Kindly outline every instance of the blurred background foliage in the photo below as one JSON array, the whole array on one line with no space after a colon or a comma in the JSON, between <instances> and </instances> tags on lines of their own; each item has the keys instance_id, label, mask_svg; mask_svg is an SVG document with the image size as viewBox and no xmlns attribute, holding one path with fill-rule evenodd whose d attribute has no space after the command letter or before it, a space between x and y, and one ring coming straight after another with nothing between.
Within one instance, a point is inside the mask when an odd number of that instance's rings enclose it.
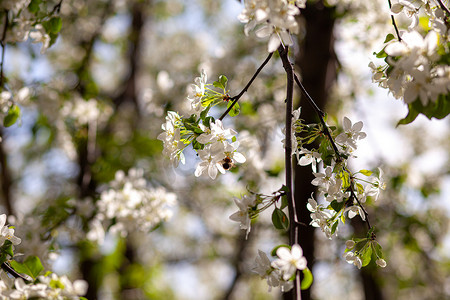
<instances>
[{"instance_id":1,"label":"blurred background foliage","mask_svg":"<svg viewBox=\"0 0 450 300\"><path fill-rule=\"evenodd\" d=\"M227 219L235 209L232 198L249 190L270 193L280 188L283 178L282 124L284 119L285 76L279 59L272 60L242 99L240 117L225 120L238 131L248 162L215 181L193 177L196 159L193 153L187 154L187 164L174 170L162 156L162 144L157 138L167 110L187 112L186 88L204 68L212 82L221 74L227 75L232 96L240 91L267 55L265 43L243 34L243 27L236 18L242 7L238 1L124 0L63 0L61 8L62 30L54 45L42 56L39 46L27 43L6 46L5 73L10 87L32 86L32 99L22 106L21 123L1 131L3 141L0 145L3 212L14 215L24 241L16 250L27 255L37 254L54 271L89 281L87 299L281 299L279 291L267 292L267 285L250 271L258 249L268 252L273 246L286 240L286 234L272 229L269 214L257 219L247 240L236 224ZM354 232L357 236L363 225L356 221L341 228L338 239L329 241L319 232L305 226L302 244L315 276L313 287L303 295L304 299L448 299L450 295L450 239L448 233L450 196L448 120L428 121L420 118L411 125L395 128L396 122L406 114L405 108L371 83L367 65L386 34L392 30L386 1L327 1L308 1L307 8L301 15L302 29L292 53L307 88L329 115L329 123L339 122L345 114L363 120L368 137L361 145L355 167L383 168L388 185L378 201L368 203L368 211L379 241L384 248L388 265L384 270L370 266L360 272L341 258L345 240ZM177 194L178 204L172 219L147 234L131 233L125 238L108 237L101 246L86 239L96 200L117 171L142 168L153 187L162 186ZM95 124L80 123L73 115L79 101L96 99L100 113ZM311 195L310 168L297 168L296 173L296 197L304 202ZM311 115L306 103L302 109L302 118L309 119ZM309 212L303 213L302 223L309 224ZM54 6L58 1L43 1L42 5ZM295 98L302 104L299 92Z\"/></svg>"}]
</instances>

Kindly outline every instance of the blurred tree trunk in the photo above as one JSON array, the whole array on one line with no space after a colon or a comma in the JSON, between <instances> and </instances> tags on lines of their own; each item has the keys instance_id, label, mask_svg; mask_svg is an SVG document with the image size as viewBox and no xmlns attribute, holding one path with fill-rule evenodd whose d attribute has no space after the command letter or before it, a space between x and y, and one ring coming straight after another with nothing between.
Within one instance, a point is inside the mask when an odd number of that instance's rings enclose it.
<instances>
[{"instance_id":1,"label":"blurred tree trunk","mask_svg":"<svg viewBox=\"0 0 450 300\"><path fill-rule=\"evenodd\" d=\"M335 21L333 16L334 12L333 8L325 7L321 1L313 3L308 3L307 8L302 11L300 22L304 22L305 34L303 37L299 36L299 52L296 56L295 66L297 67L296 72L300 74L300 79L305 87L320 109L324 108L328 99L330 86L332 86L336 79L337 60L334 51L334 39L333 32ZM314 236L315 228L309 225L311 220L310 213L307 209L308 198L316 191L316 187L310 184L314 177L310 166L302 167L296 164L294 179L294 195L296 203L297 214L300 222L304 224L299 227L299 235L298 239L308 263L308 267L312 269L315 262L315 258L314 254L315 244ZM302 94L300 104L302 108L300 118L305 120L305 124L319 122L316 113L309 103L308 105ZM302 300L306 300L311 299L311 289L302 291Z\"/></svg>"},{"instance_id":2,"label":"blurred tree trunk","mask_svg":"<svg viewBox=\"0 0 450 300\"><path fill-rule=\"evenodd\" d=\"M304 23L305 33L304 37L299 36L299 52L296 56L296 66L303 84L320 109L324 109L329 97L330 89L335 82L337 77L338 61L335 52L335 41L333 32L335 24L335 7L325 7L322 0L314 3L308 3L307 8L302 11L301 18ZM309 166L303 167L296 165L295 172L295 197L297 212L300 222L308 225L310 221L310 213L306 207L309 196L317 190L311 183L314 177ZM313 268L315 260L314 253L314 226L299 226L299 242L307 259L309 268ZM382 299L381 291L372 274L367 272L360 272L366 299ZM303 94L300 103L302 108L301 117L307 123L319 122L315 112L304 99ZM311 300L311 288L302 292L302 300ZM289 300L293 298L287 295Z\"/></svg>"}]
</instances>

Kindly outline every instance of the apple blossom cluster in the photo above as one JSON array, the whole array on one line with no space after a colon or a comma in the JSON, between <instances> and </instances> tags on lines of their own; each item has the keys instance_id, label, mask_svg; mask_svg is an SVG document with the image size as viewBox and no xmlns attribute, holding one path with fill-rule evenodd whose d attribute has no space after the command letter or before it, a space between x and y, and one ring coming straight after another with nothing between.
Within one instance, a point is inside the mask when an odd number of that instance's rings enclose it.
<instances>
[{"instance_id":1,"label":"apple blossom cluster","mask_svg":"<svg viewBox=\"0 0 450 300\"><path fill-rule=\"evenodd\" d=\"M98 211L96 215L91 222L91 230L88 234L88 239L102 242L105 234L104 227L110 232L124 237L133 231L148 232L162 222L169 220L173 214L172 208L176 205L176 195L167 191L162 187L155 188L149 187L147 182L144 177L144 171L141 169L130 169L127 176L123 171L117 171L115 175L115 179L109 183L108 189L102 192L100 198L96 203Z\"/></svg>"},{"instance_id":2,"label":"apple blossom cluster","mask_svg":"<svg viewBox=\"0 0 450 300\"><path fill-rule=\"evenodd\" d=\"M183 151L190 143L202 161L198 163L194 173L196 177L206 174L212 179L216 178L219 172L224 174L237 163L244 163L246 160L243 154L238 151L239 143L236 138L237 133L234 129L226 128L220 119L215 120L212 116L207 116L211 107L224 102L228 102L229 107L231 104L227 88L227 78L221 75L218 80L211 84L216 88L221 90L220 92L207 86L212 86L206 83L208 77L203 69L201 75L195 79L196 84L189 85L190 90L187 98L191 105L191 109L192 113L189 118L183 118L177 112L169 111L165 119L166 121L162 126L163 132L156 137L163 142L163 154L167 156L175 167L180 163L185 163L185 158ZM236 116L239 112L239 105L235 104L229 112L230 116Z\"/></svg>"},{"instance_id":3,"label":"apple blossom cluster","mask_svg":"<svg viewBox=\"0 0 450 300\"><path fill-rule=\"evenodd\" d=\"M110 107L103 104L99 101L95 99L86 100L78 96L71 101L67 101L61 109L61 116L66 120L72 120L78 125L83 125L90 124L93 122L98 122L102 123L108 120L113 110Z\"/></svg>"},{"instance_id":4,"label":"apple blossom cluster","mask_svg":"<svg viewBox=\"0 0 450 300\"><path fill-rule=\"evenodd\" d=\"M397 40L391 33L386 37L385 46L380 52L376 54L377 58L383 58L386 64L377 66L372 61L369 65L373 73L373 81L378 83L380 87L388 89L396 99L403 99L409 110L409 115L399 123L404 124L411 123L420 112L429 118L434 117L441 119L450 113L449 105L450 99L450 68L449 64L450 56L450 24L448 20L449 16L435 1L423 0L419 1L401 0L391 6L391 12L395 15L402 14L412 19L407 31L401 31Z\"/></svg>"},{"instance_id":5,"label":"apple blossom cluster","mask_svg":"<svg viewBox=\"0 0 450 300\"><path fill-rule=\"evenodd\" d=\"M324 199L327 204L321 204L311 195L307 205L312 220L310 224L321 229L330 240L336 233L340 222L344 223L347 217L351 219L359 215L363 221L367 221L367 213L362 205L370 197L377 200L381 190L385 189L385 184L382 179L383 171L379 169L372 171L363 169L353 173L348 168L348 159L354 157L353 153L357 148L357 141L366 137L365 133L361 131L364 124L360 121L353 124L350 119L344 116L342 132L338 134L334 133L335 127L327 127L326 132L332 131L329 138L324 135L324 128L315 124L302 124L302 120L296 121L295 127L301 158L297 162L301 166L312 165L314 178L310 184L317 186L317 197ZM319 149L307 149L302 146L311 143L318 139L320 143ZM321 171L317 172L317 167L321 165Z\"/></svg>"},{"instance_id":6,"label":"apple blossom cluster","mask_svg":"<svg viewBox=\"0 0 450 300\"><path fill-rule=\"evenodd\" d=\"M0 299L68 299L78 299L86 293L87 289L87 282L83 280L76 280L72 283L66 276L59 276L53 273L50 273L45 276L38 276L34 284L28 284L21 278L12 279L6 276L1 276L0 285Z\"/></svg>"},{"instance_id":7,"label":"apple blossom cluster","mask_svg":"<svg viewBox=\"0 0 450 300\"><path fill-rule=\"evenodd\" d=\"M269 37L268 48L268 52L274 52L280 45L289 46L293 44L290 34L297 34L299 30L299 25L294 17L300 13L300 8L305 8L306 0L298 0L294 1L286 0L244 0L244 8L238 18L242 23L246 23L244 30L246 35L257 26L255 33L257 37L262 38Z\"/></svg>"},{"instance_id":8,"label":"apple blossom cluster","mask_svg":"<svg viewBox=\"0 0 450 300\"><path fill-rule=\"evenodd\" d=\"M367 197L373 197L377 200L380 190L386 188L381 177L383 173L380 168L375 172L367 170L361 170L355 173L350 172L347 166L347 159L352 157L353 150L357 149L357 141L366 137L365 133L361 131L364 124L360 121L354 124L346 117L344 117L343 124L343 131L334 138L338 151L337 155L328 140L322 141L318 150L313 149L307 150L301 146L301 153L305 153L298 162L302 166L322 162L323 167L321 172L313 172L314 178L310 184L318 186L318 196L323 198L330 204L326 208L318 204L312 194L308 204L308 208L311 212L311 216L312 220L311 225L321 228L329 239L335 234L340 218L344 219L346 213L350 219L358 215L364 220L366 219L366 214L361 204L366 202ZM320 133L314 132L315 138L308 135L308 143L310 143L316 138L320 136ZM301 145L305 139L300 136L299 139ZM369 178L360 178L359 174ZM302 134L302 130L298 133Z\"/></svg>"},{"instance_id":9,"label":"apple blossom cluster","mask_svg":"<svg viewBox=\"0 0 450 300\"><path fill-rule=\"evenodd\" d=\"M384 268L387 264L383 257L382 249L378 242L375 240L375 236L372 228L367 234L367 238L356 238L351 240L347 240L345 244L346 248L345 253L342 255L349 264L354 264L359 270L362 267L367 265L370 261L372 256L375 256L376 260L375 262L377 266Z\"/></svg>"},{"instance_id":10,"label":"apple blossom cluster","mask_svg":"<svg viewBox=\"0 0 450 300\"><path fill-rule=\"evenodd\" d=\"M290 249L284 245L277 247L272 253L276 251L277 259L271 262L267 256L262 250L258 250L258 256L255 260L255 265L252 270L266 280L269 287L269 291L271 291L272 287L280 287L282 292L286 292L292 289L294 285L294 280L297 270L300 270L310 272L307 268L307 261L300 246L298 244L294 244Z\"/></svg>"},{"instance_id":11,"label":"apple blossom cluster","mask_svg":"<svg viewBox=\"0 0 450 300\"><path fill-rule=\"evenodd\" d=\"M0 214L0 264L7 266L9 270L8 273L13 272L12 276L6 273L5 268L0 269L0 299L28 299L32 298L43 299L80 299L79 297L85 294L87 290L87 283L83 280L77 280L72 283L66 276L59 276L48 271L44 276L39 275L44 269L38 257L34 256L28 256L22 264L14 260L14 246L19 245L22 240L15 236L15 231L12 227L6 226L7 214Z\"/></svg>"},{"instance_id":12,"label":"apple blossom cluster","mask_svg":"<svg viewBox=\"0 0 450 300\"><path fill-rule=\"evenodd\" d=\"M8 30L4 40L9 43L14 43L23 42L31 38L32 43L42 43L41 54L43 54L57 37L57 35L61 28L61 19L53 14L55 14L56 10L47 12L46 4L39 1L23 0L8 0L0 2L0 9L9 15Z\"/></svg>"},{"instance_id":13,"label":"apple blossom cluster","mask_svg":"<svg viewBox=\"0 0 450 300\"><path fill-rule=\"evenodd\" d=\"M271 195L267 195L252 193L248 195L243 195L240 199L234 196L234 201L239 210L229 217L231 221L240 222L240 229L246 230L246 239L251 229L251 220L257 217L262 212L274 204L281 202L279 208L275 206L272 216L272 220L276 229L287 229L289 225L287 217L282 210L287 206L285 195L288 189L284 186Z\"/></svg>"}]
</instances>

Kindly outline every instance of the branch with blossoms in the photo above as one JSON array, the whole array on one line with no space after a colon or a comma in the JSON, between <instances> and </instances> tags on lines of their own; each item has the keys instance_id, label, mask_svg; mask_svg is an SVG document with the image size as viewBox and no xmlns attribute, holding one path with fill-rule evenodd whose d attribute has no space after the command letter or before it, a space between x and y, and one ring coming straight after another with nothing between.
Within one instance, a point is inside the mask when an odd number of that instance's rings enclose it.
<instances>
[{"instance_id":1,"label":"branch with blossoms","mask_svg":"<svg viewBox=\"0 0 450 300\"><path fill-rule=\"evenodd\" d=\"M300 223L296 214L296 202L293 196L292 173L292 156L296 154L299 165L311 165L315 179L310 183L318 187L318 197L328 204L319 204L312 195L307 206L311 213L311 225L320 228L329 239L338 234L338 225L358 215L368 224L368 231L365 238L354 238L346 242L345 260L360 268L367 265L373 260L380 267L386 266L381 247L376 240L374 230L369 221L368 214L363 205L368 197L376 198L384 187L381 170L372 171L363 169L352 173L348 166L348 160L355 157L354 152L357 148L357 141L367 136L362 130L363 122L352 123L346 116L341 130L326 124L326 114L319 109L294 72L293 64L289 61L289 46L293 45L291 34L298 32L298 24L295 18L305 6L305 1L286 1L273 2L265 1L244 1L245 6L239 18L245 25L245 35L254 29L258 37L269 37L268 48L269 55L255 73L242 91L236 96L230 97L227 87L228 79L222 75L212 84L208 84L206 72L202 71L201 76L196 78L190 89L187 99L191 105L189 117L180 116L177 112L169 111L165 122L162 126L163 132L158 137L164 144L163 153L168 156L174 166L185 162L184 149L190 145L196 151L200 159L194 173L198 177L206 173L211 179L216 179L218 173L224 174L237 163L245 163L246 159L242 153L238 152L237 132L232 128L225 129L222 122L226 115L233 117L239 114L239 99L249 88L277 49L287 76L286 93L286 121L284 130L285 168L286 185L270 195L251 192L233 200L239 209L229 219L240 223L240 228L246 231L246 237L250 233L252 220L269 208L273 207L272 222L275 228L284 231L289 230L290 244L276 246L271 253L276 259L271 262L266 254L260 250L254 271L267 281L269 288L278 287L284 292L294 288L296 300L301 298L300 289L306 289L312 284L312 276L301 248L298 244L298 227ZM292 110L294 83L298 85L318 115L320 122L313 124L305 124L300 117L302 109ZM208 114L211 107L227 102L227 109L218 120ZM314 142L319 145L317 149L310 147ZM303 279L300 283L300 271L303 271ZM287 207L288 217L284 211Z\"/></svg>"},{"instance_id":2,"label":"branch with blossoms","mask_svg":"<svg viewBox=\"0 0 450 300\"><path fill-rule=\"evenodd\" d=\"M39 3L42 1L3 1L0 5L0 16L4 17L0 43L1 47L0 80L0 116L3 120L3 126L8 127L12 126L19 120L21 113L19 104L26 102L30 96L30 88L24 87L16 91L12 90L8 85L4 72L4 62L7 43L14 44L23 42L29 39L34 43L42 43L41 54L43 54L49 47L55 43L60 31L62 27L62 21L59 15L59 10L62 4L62 0L57 4L53 10L49 11L45 3Z\"/></svg>"},{"instance_id":3,"label":"branch with blossoms","mask_svg":"<svg viewBox=\"0 0 450 300\"><path fill-rule=\"evenodd\" d=\"M391 33L386 36L383 49L374 54L380 59L384 59L385 65L376 65L373 61L369 65L373 74L372 80L381 87L389 90L396 99L402 99L408 108L408 115L397 123L400 124L408 124L414 121L420 113L429 118L444 119L450 112L450 50L449 37L450 23L448 19L450 15L448 8L440 0L438 5L429 0L421 1L402 0L390 6L392 15L404 14L412 20L406 31L397 31L398 41Z\"/></svg>"},{"instance_id":4,"label":"branch with blossoms","mask_svg":"<svg viewBox=\"0 0 450 300\"><path fill-rule=\"evenodd\" d=\"M18 245L22 242L21 238L15 236L15 231L13 226L7 226L6 223L7 216L3 213L0 217L0 262L1 266L0 275L2 279L0 282L0 298L5 299L29 299L33 298L46 299L50 298L71 299L82 299L87 290L87 283L83 280L76 280L72 282L65 276L60 276L51 272L44 272L44 268L40 260L37 256L29 256L21 262L17 261L17 257L14 252L14 246ZM7 273L4 277L2 273Z\"/></svg>"}]
</instances>

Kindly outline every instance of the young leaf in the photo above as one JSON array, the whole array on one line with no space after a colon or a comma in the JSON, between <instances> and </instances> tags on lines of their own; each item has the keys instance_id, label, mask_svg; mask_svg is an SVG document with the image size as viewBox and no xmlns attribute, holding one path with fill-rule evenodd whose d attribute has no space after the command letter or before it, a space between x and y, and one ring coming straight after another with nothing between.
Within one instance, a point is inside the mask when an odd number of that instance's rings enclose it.
<instances>
[{"instance_id":1,"label":"young leaf","mask_svg":"<svg viewBox=\"0 0 450 300\"><path fill-rule=\"evenodd\" d=\"M281 198L281 204L280 209L283 209L288 206L287 196L285 195L284 194Z\"/></svg>"},{"instance_id":2,"label":"young leaf","mask_svg":"<svg viewBox=\"0 0 450 300\"><path fill-rule=\"evenodd\" d=\"M364 192L364 186L363 188L362 184L358 183L356 183L356 185L358 193L363 194Z\"/></svg>"},{"instance_id":3,"label":"young leaf","mask_svg":"<svg viewBox=\"0 0 450 300\"><path fill-rule=\"evenodd\" d=\"M225 88L222 83L218 81L214 81L213 84L213 86L219 89L223 89L224 90Z\"/></svg>"},{"instance_id":4,"label":"young leaf","mask_svg":"<svg viewBox=\"0 0 450 300\"><path fill-rule=\"evenodd\" d=\"M311 271L307 268L303 270L302 269L303 275L303 279L301 282L301 290L305 290L309 288L311 285L313 281L313 276Z\"/></svg>"},{"instance_id":5,"label":"young leaf","mask_svg":"<svg viewBox=\"0 0 450 300\"><path fill-rule=\"evenodd\" d=\"M383 255L382 248L378 242L374 241L372 241L371 245L375 254L377 257L378 258L383 258Z\"/></svg>"},{"instance_id":6,"label":"young leaf","mask_svg":"<svg viewBox=\"0 0 450 300\"><path fill-rule=\"evenodd\" d=\"M19 106L15 105L14 105L9 109L8 113L4 119L4 125L5 127L9 127L16 123L16 122L20 115L20 110Z\"/></svg>"},{"instance_id":7,"label":"young leaf","mask_svg":"<svg viewBox=\"0 0 450 300\"><path fill-rule=\"evenodd\" d=\"M337 212L341 211L344 206L345 206L345 202L344 201L340 202L336 201L338 200L333 200L330 204L330 205L333 209L334 210Z\"/></svg>"},{"instance_id":8,"label":"young leaf","mask_svg":"<svg viewBox=\"0 0 450 300\"><path fill-rule=\"evenodd\" d=\"M372 171L363 169L358 172L366 176L370 176L374 173Z\"/></svg>"},{"instance_id":9,"label":"young leaf","mask_svg":"<svg viewBox=\"0 0 450 300\"><path fill-rule=\"evenodd\" d=\"M9 257L13 257L14 255L12 247L12 242L9 240L5 240L5 241L1 247L0 248L0 264L4 263Z\"/></svg>"},{"instance_id":10,"label":"young leaf","mask_svg":"<svg viewBox=\"0 0 450 300\"><path fill-rule=\"evenodd\" d=\"M280 209L276 207L275 208L272 215L272 222L275 228L281 230L287 230L289 227L289 221L285 213Z\"/></svg>"},{"instance_id":11,"label":"young leaf","mask_svg":"<svg viewBox=\"0 0 450 300\"><path fill-rule=\"evenodd\" d=\"M49 22L49 28L50 32L55 34L59 33L62 27L62 21L60 17L53 17L55 18L51 18L48 22Z\"/></svg>"},{"instance_id":12,"label":"young leaf","mask_svg":"<svg viewBox=\"0 0 450 300\"><path fill-rule=\"evenodd\" d=\"M219 76L219 82L222 84L224 91L226 88L228 80L226 76L222 75Z\"/></svg>"},{"instance_id":13,"label":"young leaf","mask_svg":"<svg viewBox=\"0 0 450 300\"><path fill-rule=\"evenodd\" d=\"M384 43L386 43L394 39L395 37L393 34L389 33L386 37Z\"/></svg>"},{"instance_id":14,"label":"young leaf","mask_svg":"<svg viewBox=\"0 0 450 300\"><path fill-rule=\"evenodd\" d=\"M37 256L29 256L24 262L23 264L19 263L16 261L11 261L11 265L14 269L16 271L19 273L26 274L30 276L34 279L42 272L44 268L40 260Z\"/></svg>"},{"instance_id":15,"label":"young leaf","mask_svg":"<svg viewBox=\"0 0 450 300\"><path fill-rule=\"evenodd\" d=\"M29 3L28 8L28 10L32 13L37 13L39 10L39 4L43 1L41 0L33 0Z\"/></svg>"},{"instance_id":16,"label":"young leaf","mask_svg":"<svg viewBox=\"0 0 450 300\"><path fill-rule=\"evenodd\" d=\"M372 255L372 248L371 246L366 244L366 245L361 255L362 266L366 266L370 263Z\"/></svg>"},{"instance_id":17,"label":"young leaf","mask_svg":"<svg viewBox=\"0 0 450 300\"><path fill-rule=\"evenodd\" d=\"M229 115L232 117L239 115L240 109L240 107L238 103L235 103L235 104L231 110L229 111ZM227 108L229 108L231 106L232 102L230 102L232 101L228 102Z\"/></svg>"},{"instance_id":18,"label":"young leaf","mask_svg":"<svg viewBox=\"0 0 450 300\"><path fill-rule=\"evenodd\" d=\"M331 234L334 234L336 232L339 222L339 220L338 220L334 222L331 229Z\"/></svg>"}]
</instances>

